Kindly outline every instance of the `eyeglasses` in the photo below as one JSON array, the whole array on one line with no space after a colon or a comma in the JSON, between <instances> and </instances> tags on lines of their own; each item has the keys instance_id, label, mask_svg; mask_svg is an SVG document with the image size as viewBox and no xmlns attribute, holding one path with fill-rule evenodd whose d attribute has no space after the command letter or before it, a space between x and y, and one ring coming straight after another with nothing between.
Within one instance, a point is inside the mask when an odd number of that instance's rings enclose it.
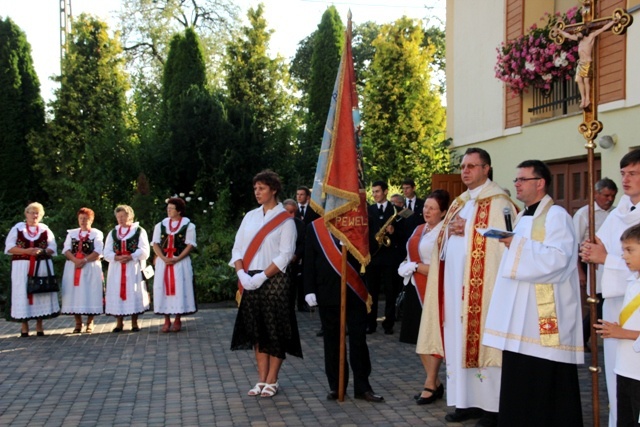
<instances>
[{"instance_id":1,"label":"eyeglasses","mask_svg":"<svg viewBox=\"0 0 640 427\"><path fill-rule=\"evenodd\" d=\"M472 170L476 168L477 167L483 167L487 165L485 164L461 164L460 167L461 170Z\"/></svg>"},{"instance_id":2,"label":"eyeglasses","mask_svg":"<svg viewBox=\"0 0 640 427\"><path fill-rule=\"evenodd\" d=\"M518 177L520 178L516 178L513 180L514 184L520 183L521 184L527 181L536 180L538 180L543 179L538 177L526 178Z\"/></svg>"}]
</instances>

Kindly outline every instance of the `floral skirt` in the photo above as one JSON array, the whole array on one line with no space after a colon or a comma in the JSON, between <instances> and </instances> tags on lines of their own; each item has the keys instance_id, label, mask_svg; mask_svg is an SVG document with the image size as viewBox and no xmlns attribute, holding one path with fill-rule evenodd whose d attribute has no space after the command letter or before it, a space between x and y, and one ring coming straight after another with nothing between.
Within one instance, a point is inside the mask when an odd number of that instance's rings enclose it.
<instances>
[{"instance_id":1,"label":"floral skirt","mask_svg":"<svg viewBox=\"0 0 640 427\"><path fill-rule=\"evenodd\" d=\"M232 337L231 350L244 350L251 349L257 345L260 352L282 359L286 359L286 353L298 357L302 357L301 343L295 313L290 303L290 281L288 275L282 273L278 273L265 282L260 288L251 291L244 290L238 311ZM248 274L258 273L252 271Z\"/></svg>"}]
</instances>

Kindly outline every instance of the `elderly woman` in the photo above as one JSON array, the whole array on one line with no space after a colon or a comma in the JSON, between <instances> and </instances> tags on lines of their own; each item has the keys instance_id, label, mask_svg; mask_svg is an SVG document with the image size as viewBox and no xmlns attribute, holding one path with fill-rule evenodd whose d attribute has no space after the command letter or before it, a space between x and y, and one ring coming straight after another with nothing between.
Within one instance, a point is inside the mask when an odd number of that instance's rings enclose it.
<instances>
[{"instance_id":1,"label":"elderly woman","mask_svg":"<svg viewBox=\"0 0 640 427\"><path fill-rule=\"evenodd\" d=\"M302 358L301 344L295 314L290 305L290 280L285 271L294 254L296 241L296 228L292 217L277 200L281 190L281 184L278 175L268 170L256 175L253 179L254 196L261 206L247 213L243 219L235 238L230 265L235 267L239 280L239 292L241 298L234 328L231 346L232 350L253 348L257 362L259 381L248 393L251 396L272 397L279 391L278 374L287 353Z\"/></svg>"},{"instance_id":2,"label":"elderly woman","mask_svg":"<svg viewBox=\"0 0 640 427\"><path fill-rule=\"evenodd\" d=\"M117 333L123 330L123 317L131 315L131 331L136 332L141 331L138 322L138 315L149 309L149 296L142 273L150 253L149 243L146 231L134 221L134 210L128 205L118 205L114 211L118 225L108 234L105 242L104 257L109 263L106 285L106 314L115 316L117 321L116 326L112 332Z\"/></svg>"},{"instance_id":3,"label":"elderly woman","mask_svg":"<svg viewBox=\"0 0 640 427\"><path fill-rule=\"evenodd\" d=\"M442 227L442 221L447 211L451 197L446 190L435 190L426 198L423 210L423 217L426 223L417 227L407 243L407 261L399 266L398 273L405 278L405 299L402 326L400 334L400 341L405 343L416 344L418 340L422 311L426 288L427 278L434 248ZM420 344L415 349L419 354L427 376L421 393L414 396L418 405L430 404L443 397L444 388L438 377L438 371L442 360L427 354L420 354Z\"/></svg>"},{"instance_id":4,"label":"elderly woman","mask_svg":"<svg viewBox=\"0 0 640 427\"><path fill-rule=\"evenodd\" d=\"M25 221L17 223L10 231L5 241L5 253L12 255L11 282L11 317L22 322L21 337L29 337L29 319L36 319L36 326L37 336L44 336L43 323L44 318L57 316L60 311L57 292L52 292L33 294L27 294L27 283L29 275L47 276L47 263L50 271L53 275L53 265L50 257L56 254L57 250L54 235L48 227L40 222L44 215L44 207L39 203L35 202L28 205L25 209ZM39 263L39 270L35 271L38 260L44 261Z\"/></svg>"},{"instance_id":5,"label":"elderly woman","mask_svg":"<svg viewBox=\"0 0 640 427\"><path fill-rule=\"evenodd\" d=\"M196 227L189 219L184 216L186 209L185 202L179 198L170 198L167 202L167 217L155 226L152 240L153 250L157 257L155 262L156 272L154 283L154 313L163 314L165 319L162 332L166 333L170 331L177 332L181 330L181 315L194 313L197 311L194 292L193 272L190 255L191 250L196 246ZM176 315L172 327L170 315Z\"/></svg>"},{"instance_id":6,"label":"elderly woman","mask_svg":"<svg viewBox=\"0 0 640 427\"><path fill-rule=\"evenodd\" d=\"M74 315L75 319L75 327L72 333L80 333L82 328L82 314L87 315L86 333L92 333L94 316L103 314L103 275L101 261L104 245L102 232L91 227L95 217L94 211L83 206L77 213L79 228L69 230L63 246L63 253L67 259L62 277L62 313Z\"/></svg>"}]
</instances>

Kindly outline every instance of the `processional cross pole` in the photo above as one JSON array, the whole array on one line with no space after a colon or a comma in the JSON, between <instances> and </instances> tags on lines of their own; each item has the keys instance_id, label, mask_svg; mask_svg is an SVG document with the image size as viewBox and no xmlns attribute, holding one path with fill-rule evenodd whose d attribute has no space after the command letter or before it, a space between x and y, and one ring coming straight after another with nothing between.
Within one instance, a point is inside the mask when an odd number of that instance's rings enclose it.
<instances>
[{"instance_id":1,"label":"processional cross pole","mask_svg":"<svg viewBox=\"0 0 640 427\"><path fill-rule=\"evenodd\" d=\"M580 0L583 22L567 25L560 20L551 32L550 37L556 44L560 45L567 39L578 41L578 48L579 60L576 70L576 81L579 86L581 98L580 106L583 110L583 120L578 129L587 142L584 146L587 150L588 171L589 241L595 241L594 194L595 179L594 160L595 140L604 127L597 117L598 97L597 76L595 60L592 53L597 42L597 36L610 28L615 35L623 35L634 20L623 8L615 8L612 15L607 17L596 17L597 0ZM598 373L602 370L598 365L597 339L595 329L591 326L591 365L589 369L592 374L592 384L593 418L594 426L599 427ZM590 306L590 325L597 323L596 265L590 262L589 266L590 286L587 301Z\"/></svg>"}]
</instances>

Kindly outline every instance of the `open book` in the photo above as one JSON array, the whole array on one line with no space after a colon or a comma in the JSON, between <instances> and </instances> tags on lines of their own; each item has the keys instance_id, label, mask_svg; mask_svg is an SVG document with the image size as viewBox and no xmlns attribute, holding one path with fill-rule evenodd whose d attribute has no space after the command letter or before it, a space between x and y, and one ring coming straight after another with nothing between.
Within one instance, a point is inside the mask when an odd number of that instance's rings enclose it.
<instances>
[{"instance_id":1,"label":"open book","mask_svg":"<svg viewBox=\"0 0 640 427\"><path fill-rule=\"evenodd\" d=\"M487 228L476 228L476 231L485 237L490 238L497 238L497 239L509 237L514 235L516 233L509 231L503 230L491 227Z\"/></svg>"}]
</instances>

